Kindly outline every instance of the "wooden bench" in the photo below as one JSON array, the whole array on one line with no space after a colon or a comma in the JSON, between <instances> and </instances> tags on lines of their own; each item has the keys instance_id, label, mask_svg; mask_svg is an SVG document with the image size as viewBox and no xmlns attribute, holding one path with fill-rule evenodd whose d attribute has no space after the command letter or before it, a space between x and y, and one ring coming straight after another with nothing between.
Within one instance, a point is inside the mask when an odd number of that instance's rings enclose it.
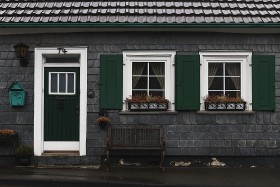
<instances>
[{"instance_id":1,"label":"wooden bench","mask_svg":"<svg viewBox=\"0 0 280 187\"><path fill-rule=\"evenodd\" d=\"M108 171L109 160L111 155L113 151L133 151L148 152L152 151L160 154L160 166L164 172L164 160L165 152L164 145L165 147L164 136L164 132L162 128L146 127L132 126L134 127L108 127L107 148L107 159L106 157L107 171Z\"/></svg>"}]
</instances>

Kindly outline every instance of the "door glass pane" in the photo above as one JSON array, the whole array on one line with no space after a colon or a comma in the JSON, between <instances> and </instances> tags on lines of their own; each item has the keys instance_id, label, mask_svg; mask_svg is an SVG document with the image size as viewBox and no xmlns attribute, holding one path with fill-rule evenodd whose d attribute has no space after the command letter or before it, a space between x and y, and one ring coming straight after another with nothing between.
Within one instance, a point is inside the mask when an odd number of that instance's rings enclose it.
<instances>
[{"instance_id":1,"label":"door glass pane","mask_svg":"<svg viewBox=\"0 0 280 187\"><path fill-rule=\"evenodd\" d=\"M59 76L59 92L61 93L65 93L66 91L66 73L60 73Z\"/></svg>"},{"instance_id":2,"label":"door glass pane","mask_svg":"<svg viewBox=\"0 0 280 187\"><path fill-rule=\"evenodd\" d=\"M74 83L75 85L74 77L74 73L68 73L68 87L67 85L68 88L67 93L74 93Z\"/></svg>"},{"instance_id":3,"label":"door glass pane","mask_svg":"<svg viewBox=\"0 0 280 187\"><path fill-rule=\"evenodd\" d=\"M51 76L51 81L50 82L51 86L50 87L51 93L57 93L58 90L57 89L58 82L57 81L58 74L56 73L52 73L50 74Z\"/></svg>"}]
</instances>

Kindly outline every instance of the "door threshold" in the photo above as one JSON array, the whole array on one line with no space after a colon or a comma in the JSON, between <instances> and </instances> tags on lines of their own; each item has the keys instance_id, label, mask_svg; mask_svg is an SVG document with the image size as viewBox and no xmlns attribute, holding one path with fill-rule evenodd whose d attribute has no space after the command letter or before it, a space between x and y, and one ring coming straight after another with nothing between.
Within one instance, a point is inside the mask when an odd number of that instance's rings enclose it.
<instances>
[{"instance_id":1,"label":"door threshold","mask_svg":"<svg viewBox=\"0 0 280 187\"><path fill-rule=\"evenodd\" d=\"M41 155L44 156L79 156L79 151L43 151L45 152Z\"/></svg>"}]
</instances>

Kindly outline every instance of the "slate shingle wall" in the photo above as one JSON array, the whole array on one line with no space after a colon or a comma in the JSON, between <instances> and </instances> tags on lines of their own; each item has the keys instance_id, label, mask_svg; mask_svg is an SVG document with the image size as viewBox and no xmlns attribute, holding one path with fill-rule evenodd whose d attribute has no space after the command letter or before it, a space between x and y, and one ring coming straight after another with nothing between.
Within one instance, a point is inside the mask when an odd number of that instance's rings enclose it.
<instances>
[{"instance_id":1,"label":"slate shingle wall","mask_svg":"<svg viewBox=\"0 0 280 187\"><path fill-rule=\"evenodd\" d=\"M13 128L19 132L20 144L33 144L33 97L34 65L33 52L35 47L74 46L88 46L88 89L94 90L95 98L88 98L87 153L88 157L75 157L62 162L71 163L91 163L100 161L100 155L105 154L105 144L106 131L99 128L95 123L99 110L99 70L100 64L99 60L100 54L120 53L124 50L177 50L177 53L192 54L196 53L200 50L253 50L255 54L270 54L276 56L276 112L257 112L253 115L206 115L193 112L180 112L174 115L121 115L116 111L110 111L109 116L115 125L123 125L138 124L155 125L164 127L166 136L166 154L170 156L198 155L249 156L280 156L280 150L280 45L280 34L274 34L269 35L263 34L233 34L211 33L174 33L170 32L160 33L139 33L135 32L111 33L86 33L64 34L49 34L5 36L0 36L0 128ZM14 81L19 81L27 91L27 105L23 108L11 108L8 104L6 87ZM13 46L20 41L30 46L31 53L29 67L20 67L18 60L14 59L14 51ZM61 159L42 158L40 163L62 163Z\"/></svg>"}]
</instances>

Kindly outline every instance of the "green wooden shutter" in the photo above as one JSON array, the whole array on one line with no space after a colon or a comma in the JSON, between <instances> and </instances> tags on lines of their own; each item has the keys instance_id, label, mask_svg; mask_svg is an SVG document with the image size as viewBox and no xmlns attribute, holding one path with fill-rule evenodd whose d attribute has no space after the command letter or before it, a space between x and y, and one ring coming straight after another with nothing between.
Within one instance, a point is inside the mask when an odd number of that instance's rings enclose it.
<instances>
[{"instance_id":1,"label":"green wooden shutter","mask_svg":"<svg viewBox=\"0 0 280 187\"><path fill-rule=\"evenodd\" d=\"M175 70L175 106L176 110L199 110L200 108L200 60L199 55L176 55Z\"/></svg>"},{"instance_id":2,"label":"green wooden shutter","mask_svg":"<svg viewBox=\"0 0 280 187\"><path fill-rule=\"evenodd\" d=\"M252 63L253 67L252 71L253 91L253 110L274 110L275 108L275 56L269 55L254 55L252 59Z\"/></svg>"},{"instance_id":3,"label":"green wooden shutter","mask_svg":"<svg viewBox=\"0 0 280 187\"><path fill-rule=\"evenodd\" d=\"M123 79L123 59L122 55L101 55L100 58L100 109L122 109L122 103Z\"/></svg>"}]
</instances>

